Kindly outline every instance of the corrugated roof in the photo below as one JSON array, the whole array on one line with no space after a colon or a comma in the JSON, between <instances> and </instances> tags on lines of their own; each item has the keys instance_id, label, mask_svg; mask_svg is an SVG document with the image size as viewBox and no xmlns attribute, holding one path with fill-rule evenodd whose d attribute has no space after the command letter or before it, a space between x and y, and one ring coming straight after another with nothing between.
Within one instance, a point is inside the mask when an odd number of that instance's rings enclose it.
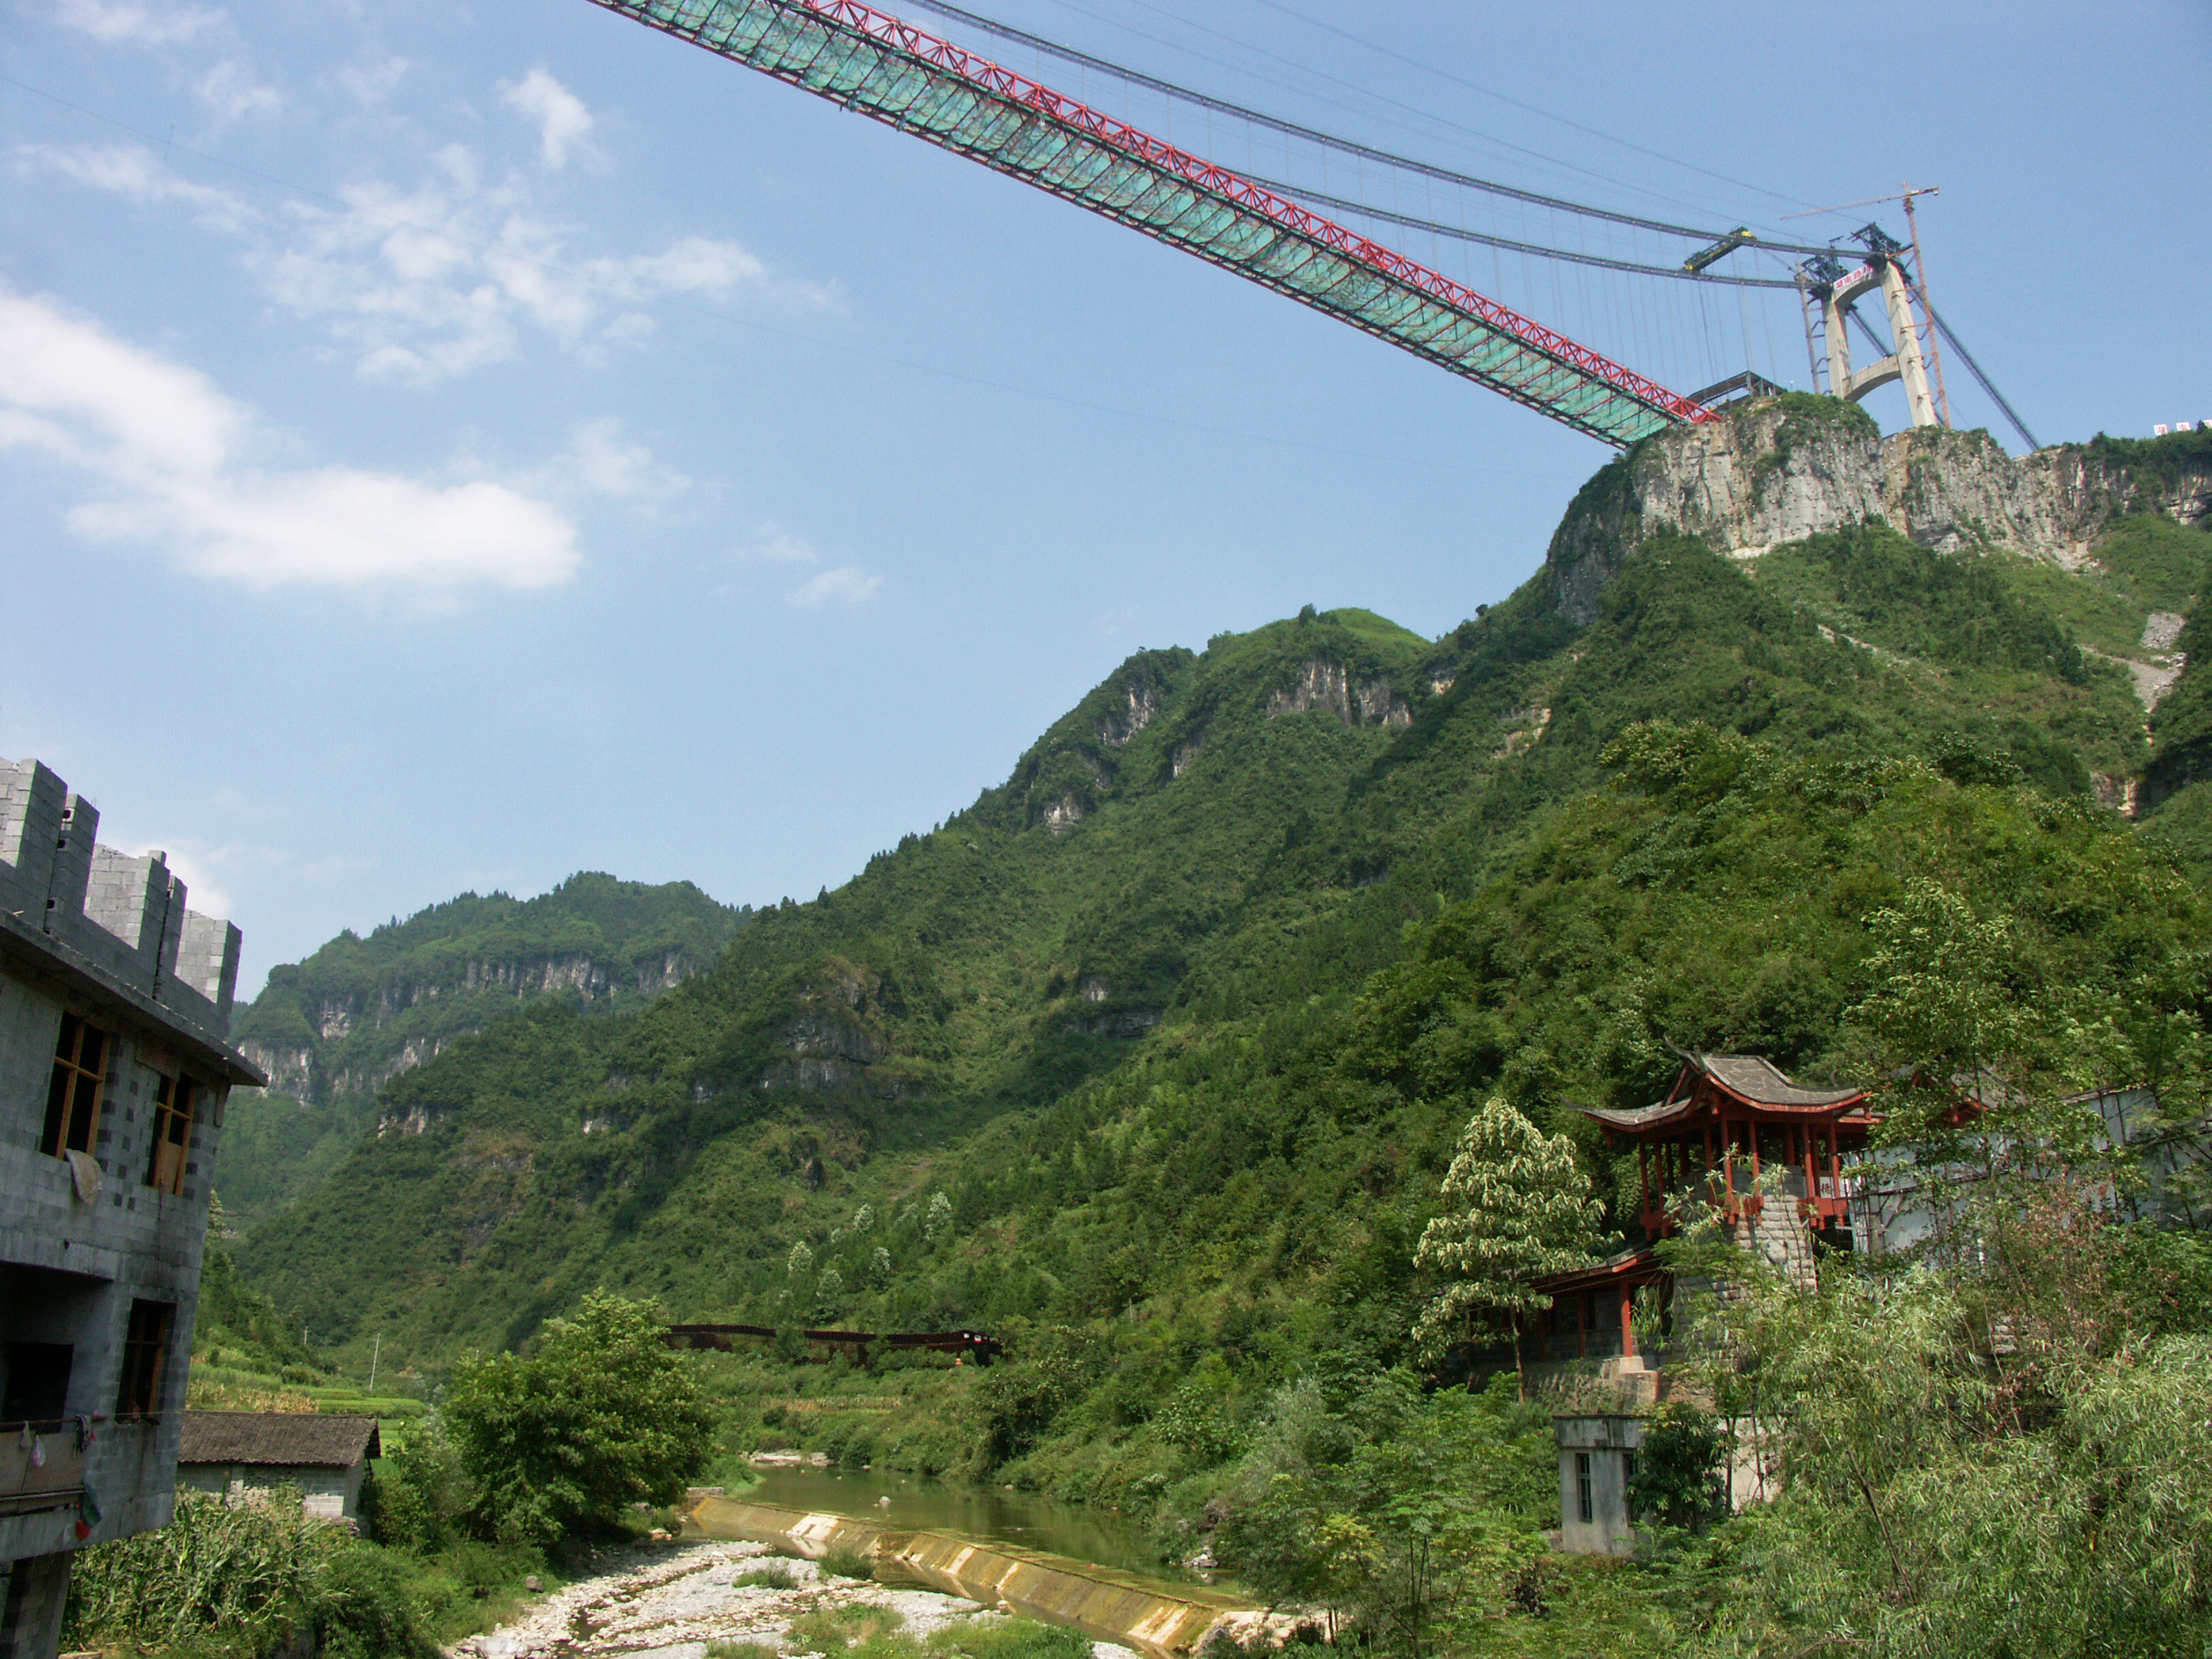
<instances>
[{"instance_id":1,"label":"corrugated roof","mask_svg":"<svg viewBox=\"0 0 2212 1659\"><path fill-rule=\"evenodd\" d=\"M184 1413L179 1463L349 1468L382 1453L374 1418L313 1413L188 1411Z\"/></svg>"}]
</instances>

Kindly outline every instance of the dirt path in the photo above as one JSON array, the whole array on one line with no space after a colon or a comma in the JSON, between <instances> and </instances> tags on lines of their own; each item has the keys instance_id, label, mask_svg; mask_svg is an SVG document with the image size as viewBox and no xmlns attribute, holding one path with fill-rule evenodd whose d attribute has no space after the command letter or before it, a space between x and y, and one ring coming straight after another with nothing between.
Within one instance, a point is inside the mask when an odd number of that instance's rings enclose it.
<instances>
[{"instance_id":1,"label":"dirt path","mask_svg":"<svg viewBox=\"0 0 2212 1659\"><path fill-rule=\"evenodd\" d=\"M520 1620L447 1648L451 1659L702 1659L708 1644L725 1640L780 1647L793 1620L820 1608L859 1601L895 1610L912 1633L924 1635L956 1620L1003 1616L971 1601L929 1591L891 1589L865 1582L825 1577L813 1563L769 1556L757 1544L703 1540L642 1547L611 1558L606 1571L546 1595ZM797 1581L792 1589L738 1585L733 1580L774 1561ZM1138 1659L1128 1649L1099 1642L1096 1659Z\"/></svg>"}]
</instances>

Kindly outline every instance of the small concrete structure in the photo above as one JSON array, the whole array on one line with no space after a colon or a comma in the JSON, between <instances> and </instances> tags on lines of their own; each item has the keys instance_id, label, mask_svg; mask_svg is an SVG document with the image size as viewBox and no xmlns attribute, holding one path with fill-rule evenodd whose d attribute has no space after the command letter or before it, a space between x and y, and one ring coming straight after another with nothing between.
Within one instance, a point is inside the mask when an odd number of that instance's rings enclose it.
<instances>
[{"instance_id":1,"label":"small concrete structure","mask_svg":"<svg viewBox=\"0 0 2212 1659\"><path fill-rule=\"evenodd\" d=\"M266 1079L228 1043L240 935L228 922L192 913L162 854L127 854L96 843L97 811L38 761L0 762L0 1659L49 1659L55 1652L75 1551L167 1524L172 1516L178 1442L214 1165L228 1090Z\"/></svg>"},{"instance_id":2,"label":"small concrete structure","mask_svg":"<svg viewBox=\"0 0 2212 1659\"><path fill-rule=\"evenodd\" d=\"M1625 1413L1555 1416L1555 1441L1559 1453L1561 1513L1560 1548L1567 1553L1624 1555L1634 1551L1635 1535L1626 1493L1645 1428L1643 1418Z\"/></svg>"},{"instance_id":3,"label":"small concrete structure","mask_svg":"<svg viewBox=\"0 0 2212 1659\"><path fill-rule=\"evenodd\" d=\"M377 1422L370 1417L274 1413L191 1411L185 1413L177 1476L179 1486L235 1499L266 1497L283 1486L298 1490L305 1515L355 1523L369 1459L382 1455Z\"/></svg>"}]
</instances>

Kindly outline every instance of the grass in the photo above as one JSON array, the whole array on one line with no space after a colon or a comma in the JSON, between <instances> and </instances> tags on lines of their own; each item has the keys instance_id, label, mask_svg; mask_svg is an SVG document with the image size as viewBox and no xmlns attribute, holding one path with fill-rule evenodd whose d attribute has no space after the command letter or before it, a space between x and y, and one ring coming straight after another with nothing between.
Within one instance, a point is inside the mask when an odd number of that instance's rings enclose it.
<instances>
[{"instance_id":1,"label":"grass","mask_svg":"<svg viewBox=\"0 0 2212 1659\"><path fill-rule=\"evenodd\" d=\"M866 1602L851 1602L811 1613L794 1620L785 1639L785 1652L849 1655L851 1659L1091 1659L1091 1641L1076 1631L1022 1617L986 1613L946 1625L923 1639L907 1632L902 1617L890 1608ZM731 1643L709 1649L708 1659L762 1659L757 1644Z\"/></svg>"},{"instance_id":2,"label":"grass","mask_svg":"<svg viewBox=\"0 0 2212 1659\"><path fill-rule=\"evenodd\" d=\"M799 1580L789 1566L782 1562L772 1562L736 1577L732 1582L738 1587L789 1589L798 1587Z\"/></svg>"},{"instance_id":3,"label":"grass","mask_svg":"<svg viewBox=\"0 0 2212 1659\"><path fill-rule=\"evenodd\" d=\"M872 1578L874 1565L872 1558L866 1551L841 1548L830 1549L818 1564L824 1573L835 1577L866 1581Z\"/></svg>"}]
</instances>

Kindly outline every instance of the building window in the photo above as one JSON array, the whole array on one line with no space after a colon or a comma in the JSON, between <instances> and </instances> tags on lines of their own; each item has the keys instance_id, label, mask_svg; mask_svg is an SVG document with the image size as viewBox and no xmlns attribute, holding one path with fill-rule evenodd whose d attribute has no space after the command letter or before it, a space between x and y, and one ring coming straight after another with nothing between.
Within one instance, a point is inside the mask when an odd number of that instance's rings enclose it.
<instances>
[{"instance_id":1,"label":"building window","mask_svg":"<svg viewBox=\"0 0 2212 1659\"><path fill-rule=\"evenodd\" d=\"M1595 1511L1591 1454L1585 1451L1576 1453L1575 1461L1578 1518L1582 1523L1589 1524L1595 1520Z\"/></svg>"},{"instance_id":2,"label":"building window","mask_svg":"<svg viewBox=\"0 0 2212 1659\"><path fill-rule=\"evenodd\" d=\"M149 1417L157 1413L161 1401L162 1378L175 1308L171 1304L141 1299L133 1301L129 1319L117 1406L118 1418Z\"/></svg>"},{"instance_id":3,"label":"building window","mask_svg":"<svg viewBox=\"0 0 2212 1659\"><path fill-rule=\"evenodd\" d=\"M64 1015L50 1086L41 1151L55 1157L70 1151L88 1152L94 1144L105 1072L113 1048L110 1036L72 1013Z\"/></svg>"},{"instance_id":4,"label":"building window","mask_svg":"<svg viewBox=\"0 0 2212 1659\"><path fill-rule=\"evenodd\" d=\"M154 1135L144 1183L161 1192L180 1196L198 1101L198 1086L190 1079L161 1077L155 1092Z\"/></svg>"},{"instance_id":5,"label":"building window","mask_svg":"<svg viewBox=\"0 0 2212 1659\"><path fill-rule=\"evenodd\" d=\"M1638 1459L1634 1452L1624 1452L1622 1458L1624 1504L1632 1522L1636 1519L1633 1507L1632 1491L1637 1474Z\"/></svg>"},{"instance_id":6,"label":"building window","mask_svg":"<svg viewBox=\"0 0 2212 1659\"><path fill-rule=\"evenodd\" d=\"M0 1364L5 1364L5 1385L0 1385L0 1421L10 1425L56 1420L64 1416L74 1352L71 1345L42 1342L11 1341L0 1347Z\"/></svg>"}]
</instances>

